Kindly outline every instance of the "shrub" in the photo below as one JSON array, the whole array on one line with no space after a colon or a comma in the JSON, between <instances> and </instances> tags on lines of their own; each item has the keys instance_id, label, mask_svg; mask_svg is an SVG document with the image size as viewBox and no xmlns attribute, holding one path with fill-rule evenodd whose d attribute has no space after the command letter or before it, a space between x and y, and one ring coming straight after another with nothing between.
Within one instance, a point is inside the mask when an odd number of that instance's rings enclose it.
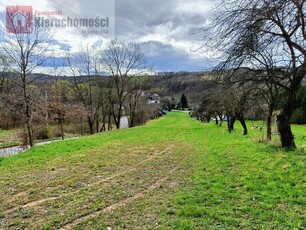
<instances>
[{"instance_id":1,"label":"shrub","mask_svg":"<svg viewBox=\"0 0 306 230\"><path fill-rule=\"evenodd\" d=\"M38 127L35 133L35 139L40 140L44 140L53 138L52 137L52 133L51 128L45 125L43 126Z\"/></svg>"}]
</instances>

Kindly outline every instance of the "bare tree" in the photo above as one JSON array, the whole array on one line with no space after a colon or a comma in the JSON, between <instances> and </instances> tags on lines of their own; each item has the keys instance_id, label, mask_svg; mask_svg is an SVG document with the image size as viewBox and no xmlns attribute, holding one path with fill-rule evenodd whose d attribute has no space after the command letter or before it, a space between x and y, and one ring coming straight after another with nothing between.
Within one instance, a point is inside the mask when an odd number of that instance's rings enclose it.
<instances>
[{"instance_id":1,"label":"bare tree","mask_svg":"<svg viewBox=\"0 0 306 230\"><path fill-rule=\"evenodd\" d=\"M10 68L8 69L19 77L15 80L15 86L21 89L23 101L23 111L27 132L29 146L34 146L33 137L33 125L32 121L33 115L32 107L34 99L32 96L34 90L31 85L35 79L31 75L35 69L40 66L49 58L47 54L52 40L49 32L44 28L34 26L33 31L29 31L25 32L19 29L17 24L13 29L13 33L7 33L3 32L3 40L1 43L1 51L7 58L7 64Z\"/></svg>"},{"instance_id":2,"label":"bare tree","mask_svg":"<svg viewBox=\"0 0 306 230\"><path fill-rule=\"evenodd\" d=\"M102 122L102 123L101 127L99 131L102 132L108 130L108 131L112 130L112 107L113 109L112 102L112 98L113 98L111 89L105 87L105 84L104 86L100 86L101 88L101 92L102 94L100 100L102 100L101 103Z\"/></svg>"},{"instance_id":3,"label":"bare tree","mask_svg":"<svg viewBox=\"0 0 306 230\"><path fill-rule=\"evenodd\" d=\"M145 98L143 89L146 87L147 81L147 79L143 77L135 77L132 79L131 86L132 90L128 96L127 101L125 105L126 115L127 113L129 122L129 127L134 127L138 125L142 125L146 123L147 117L147 113L148 109L146 97Z\"/></svg>"},{"instance_id":4,"label":"bare tree","mask_svg":"<svg viewBox=\"0 0 306 230\"><path fill-rule=\"evenodd\" d=\"M211 118L215 118L216 125L222 126L226 110L225 109L224 105L225 95L221 86L213 82L208 83L210 84L206 83L208 85L207 89L203 92L203 96L200 104L197 108L194 115L198 120L210 122Z\"/></svg>"},{"instance_id":5,"label":"bare tree","mask_svg":"<svg viewBox=\"0 0 306 230\"><path fill-rule=\"evenodd\" d=\"M60 66L53 58L53 80L51 84L50 97L49 101L50 99L49 106L51 111L53 112L52 117L59 124L61 135L62 140L65 140L64 123L65 118L69 116L69 110L66 105L64 101L66 96L69 92L69 88L65 81L61 81L60 77L63 71L60 67L62 64L62 67L64 63L63 62Z\"/></svg>"},{"instance_id":6,"label":"bare tree","mask_svg":"<svg viewBox=\"0 0 306 230\"><path fill-rule=\"evenodd\" d=\"M8 124L9 109L7 109L11 107L10 105L9 107L10 101L12 99L11 95L13 95L13 93L11 89L12 85L10 79L9 81L9 76L6 58L5 56L1 56L0 59L0 110L1 122L0 127L6 126L6 127L10 126Z\"/></svg>"},{"instance_id":7,"label":"bare tree","mask_svg":"<svg viewBox=\"0 0 306 230\"><path fill-rule=\"evenodd\" d=\"M98 69L99 63L99 59L95 50L87 45L85 49L84 48L77 54L73 56L68 58L68 63L70 67L74 79L73 84L73 90L77 98L82 104L87 114L86 116L90 134L93 134L95 130L94 126L98 120L99 116L99 112L101 105L101 101L99 97L101 95L100 91L100 87L98 87L97 80Z\"/></svg>"},{"instance_id":8,"label":"bare tree","mask_svg":"<svg viewBox=\"0 0 306 230\"><path fill-rule=\"evenodd\" d=\"M274 111L279 108L279 101L281 96L285 91L285 87L289 84L288 80L283 75L283 71L278 68L276 63L278 62L277 57L278 49L274 47L269 46L269 49L265 50L255 51L250 54L251 58L250 60L257 70L253 70L252 79L248 79L258 85L258 89L261 93L262 98L263 98L267 105L267 118L266 122L267 126L267 141L271 141L272 135L272 120Z\"/></svg>"},{"instance_id":9,"label":"bare tree","mask_svg":"<svg viewBox=\"0 0 306 230\"><path fill-rule=\"evenodd\" d=\"M213 41L214 48L218 48L224 57L223 61L218 69L226 70L239 67L248 67L251 65L250 58L252 58L249 54L261 53L260 51L267 50L271 44L278 48L278 62L276 62L277 67L281 72L282 77L287 80L282 86L286 91L286 100L277 118L278 128L281 137L282 147L296 148L290 125L290 118L294 110L298 107L297 95L303 79L306 73L306 40L305 15L306 9L305 1L287 0L240 0L236 1L232 0L227 1L222 1L217 9L216 17L211 28L211 34L215 37L210 37L210 41Z\"/></svg>"},{"instance_id":10,"label":"bare tree","mask_svg":"<svg viewBox=\"0 0 306 230\"><path fill-rule=\"evenodd\" d=\"M253 84L248 84L240 85L234 84L228 89L224 89L223 92L225 95L225 99L223 102L226 109L226 113L228 118L228 128L230 133L233 130L235 121L238 120L241 124L244 130L243 134L246 135L248 134L248 131L245 119L245 117L247 113L255 104L257 100L256 94L256 90Z\"/></svg>"},{"instance_id":11,"label":"bare tree","mask_svg":"<svg viewBox=\"0 0 306 230\"><path fill-rule=\"evenodd\" d=\"M134 43L128 43L121 41L117 40L113 40L108 43L102 55L102 61L105 66L106 70L111 76L111 80L114 91L115 98L111 99L115 99L113 105L112 111L115 124L117 129L120 128L120 121L123 114L123 110L124 102L127 97L131 91L131 81L132 77L148 69L145 59L144 54L142 53L139 45Z\"/></svg>"}]
</instances>

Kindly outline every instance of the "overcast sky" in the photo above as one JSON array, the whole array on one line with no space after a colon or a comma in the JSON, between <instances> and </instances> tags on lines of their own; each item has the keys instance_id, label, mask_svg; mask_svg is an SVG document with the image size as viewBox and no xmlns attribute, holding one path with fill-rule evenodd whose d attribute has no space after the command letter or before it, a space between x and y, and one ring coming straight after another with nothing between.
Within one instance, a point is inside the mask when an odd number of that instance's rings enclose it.
<instances>
[{"instance_id":1,"label":"overcast sky","mask_svg":"<svg viewBox=\"0 0 306 230\"><path fill-rule=\"evenodd\" d=\"M183 70L192 71L201 70L207 68L212 65L206 53L194 52L202 44L199 40L200 36L196 34L196 31L203 26L208 18L211 11L213 1L205 0L195 0L191 1L181 0L115 0L90 0L85 1L69 0L61 1L63 0L15 0L5 1L1 0L0 8L1 28L5 28L5 20L6 6L13 5L19 5L32 6L34 12L37 10L42 11L47 10L51 11L62 10L63 15L58 17L85 18L102 18L106 16L110 18L110 23L114 30L107 36L103 35L103 37L92 34L84 34L79 28L61 29L57 29L55 35L56 43L54 48L58 51L59 55L64 55L64 51L68 49L72 52L76 52L81 44L104 44L106 39L116 38L129 41L140 43L146 55L148 60L154 67L155 71L179 71ZM115 18L115 25L111 24Z\"/></svg>"},{"instance_id":2,"label":"overcast sky","mask_svg":"<svg viewBox=\"0 0 306 230\"><path fill-rule=\"evenodd\" d=\"M143 44L144 49L156 68L159 70L198 70L206 67L211 64L206 59L204 54L195 51L200 44L198 37L195 33L197 29L204 25L208 17L212 7L211 1L205 0L195 0L191 1L181 0L156 0L152 1L144 0L116 0L116 34L119 38L138 41Z\"/></svg>"}]
</instances>

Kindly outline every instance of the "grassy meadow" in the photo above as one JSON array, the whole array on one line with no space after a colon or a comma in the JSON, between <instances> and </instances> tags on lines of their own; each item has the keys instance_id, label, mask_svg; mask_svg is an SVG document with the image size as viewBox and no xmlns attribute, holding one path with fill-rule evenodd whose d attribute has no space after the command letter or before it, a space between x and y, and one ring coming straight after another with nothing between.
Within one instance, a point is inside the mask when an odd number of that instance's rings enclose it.
<instances>
[{"instance_id":1,"label":"grassy meadow","mask_svg":"<svg viewBox=\"0 0 306 230\"><path fill-rule=\"evenodd\" d=\"M273 145L258 143L261 135L258 130L251 130L248 136L242 136L239 123L232 134L227 133L226 126L220 127L213 124L201 123L189 117L187 113L173 112L158 120L151 121L148 125L131 129L121 130L35 147L25 153L9 158L0 158L0 229L302 229L306 228L306 154L302 151L306 143L306 126L293 126L299 150L286 152L277 146L277 139Z\"/></svg>"},{"instance_id":2,"label":"grassy meadow","mask_svg":"<svg viewBox=\"0 0 306 230\"><path fill-rule=\"evenodd\" d=\"M18 130L1 130L0 128L0 148L3 148L12 146L19 145L21 144L20 131Z\"/></svg>"}]
</instances>

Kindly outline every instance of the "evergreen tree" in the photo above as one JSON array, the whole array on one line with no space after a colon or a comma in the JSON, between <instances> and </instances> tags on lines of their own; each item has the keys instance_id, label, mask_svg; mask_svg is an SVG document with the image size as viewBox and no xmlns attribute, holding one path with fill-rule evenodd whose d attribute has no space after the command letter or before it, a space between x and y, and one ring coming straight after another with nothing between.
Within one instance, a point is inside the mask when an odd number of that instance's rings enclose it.
<instances>
[{"instance_id":1,"label":"evergreen tree","mask_svg":"<svg viewBox=\"0 0 306 230\"><path fill-rule=\"evenodd\" d=\"M181 103L182 109L184 109L188 108L188 103L187 98L184 93L183 95L182 93L181 99Z\"/></svg>"}]
</instances>

